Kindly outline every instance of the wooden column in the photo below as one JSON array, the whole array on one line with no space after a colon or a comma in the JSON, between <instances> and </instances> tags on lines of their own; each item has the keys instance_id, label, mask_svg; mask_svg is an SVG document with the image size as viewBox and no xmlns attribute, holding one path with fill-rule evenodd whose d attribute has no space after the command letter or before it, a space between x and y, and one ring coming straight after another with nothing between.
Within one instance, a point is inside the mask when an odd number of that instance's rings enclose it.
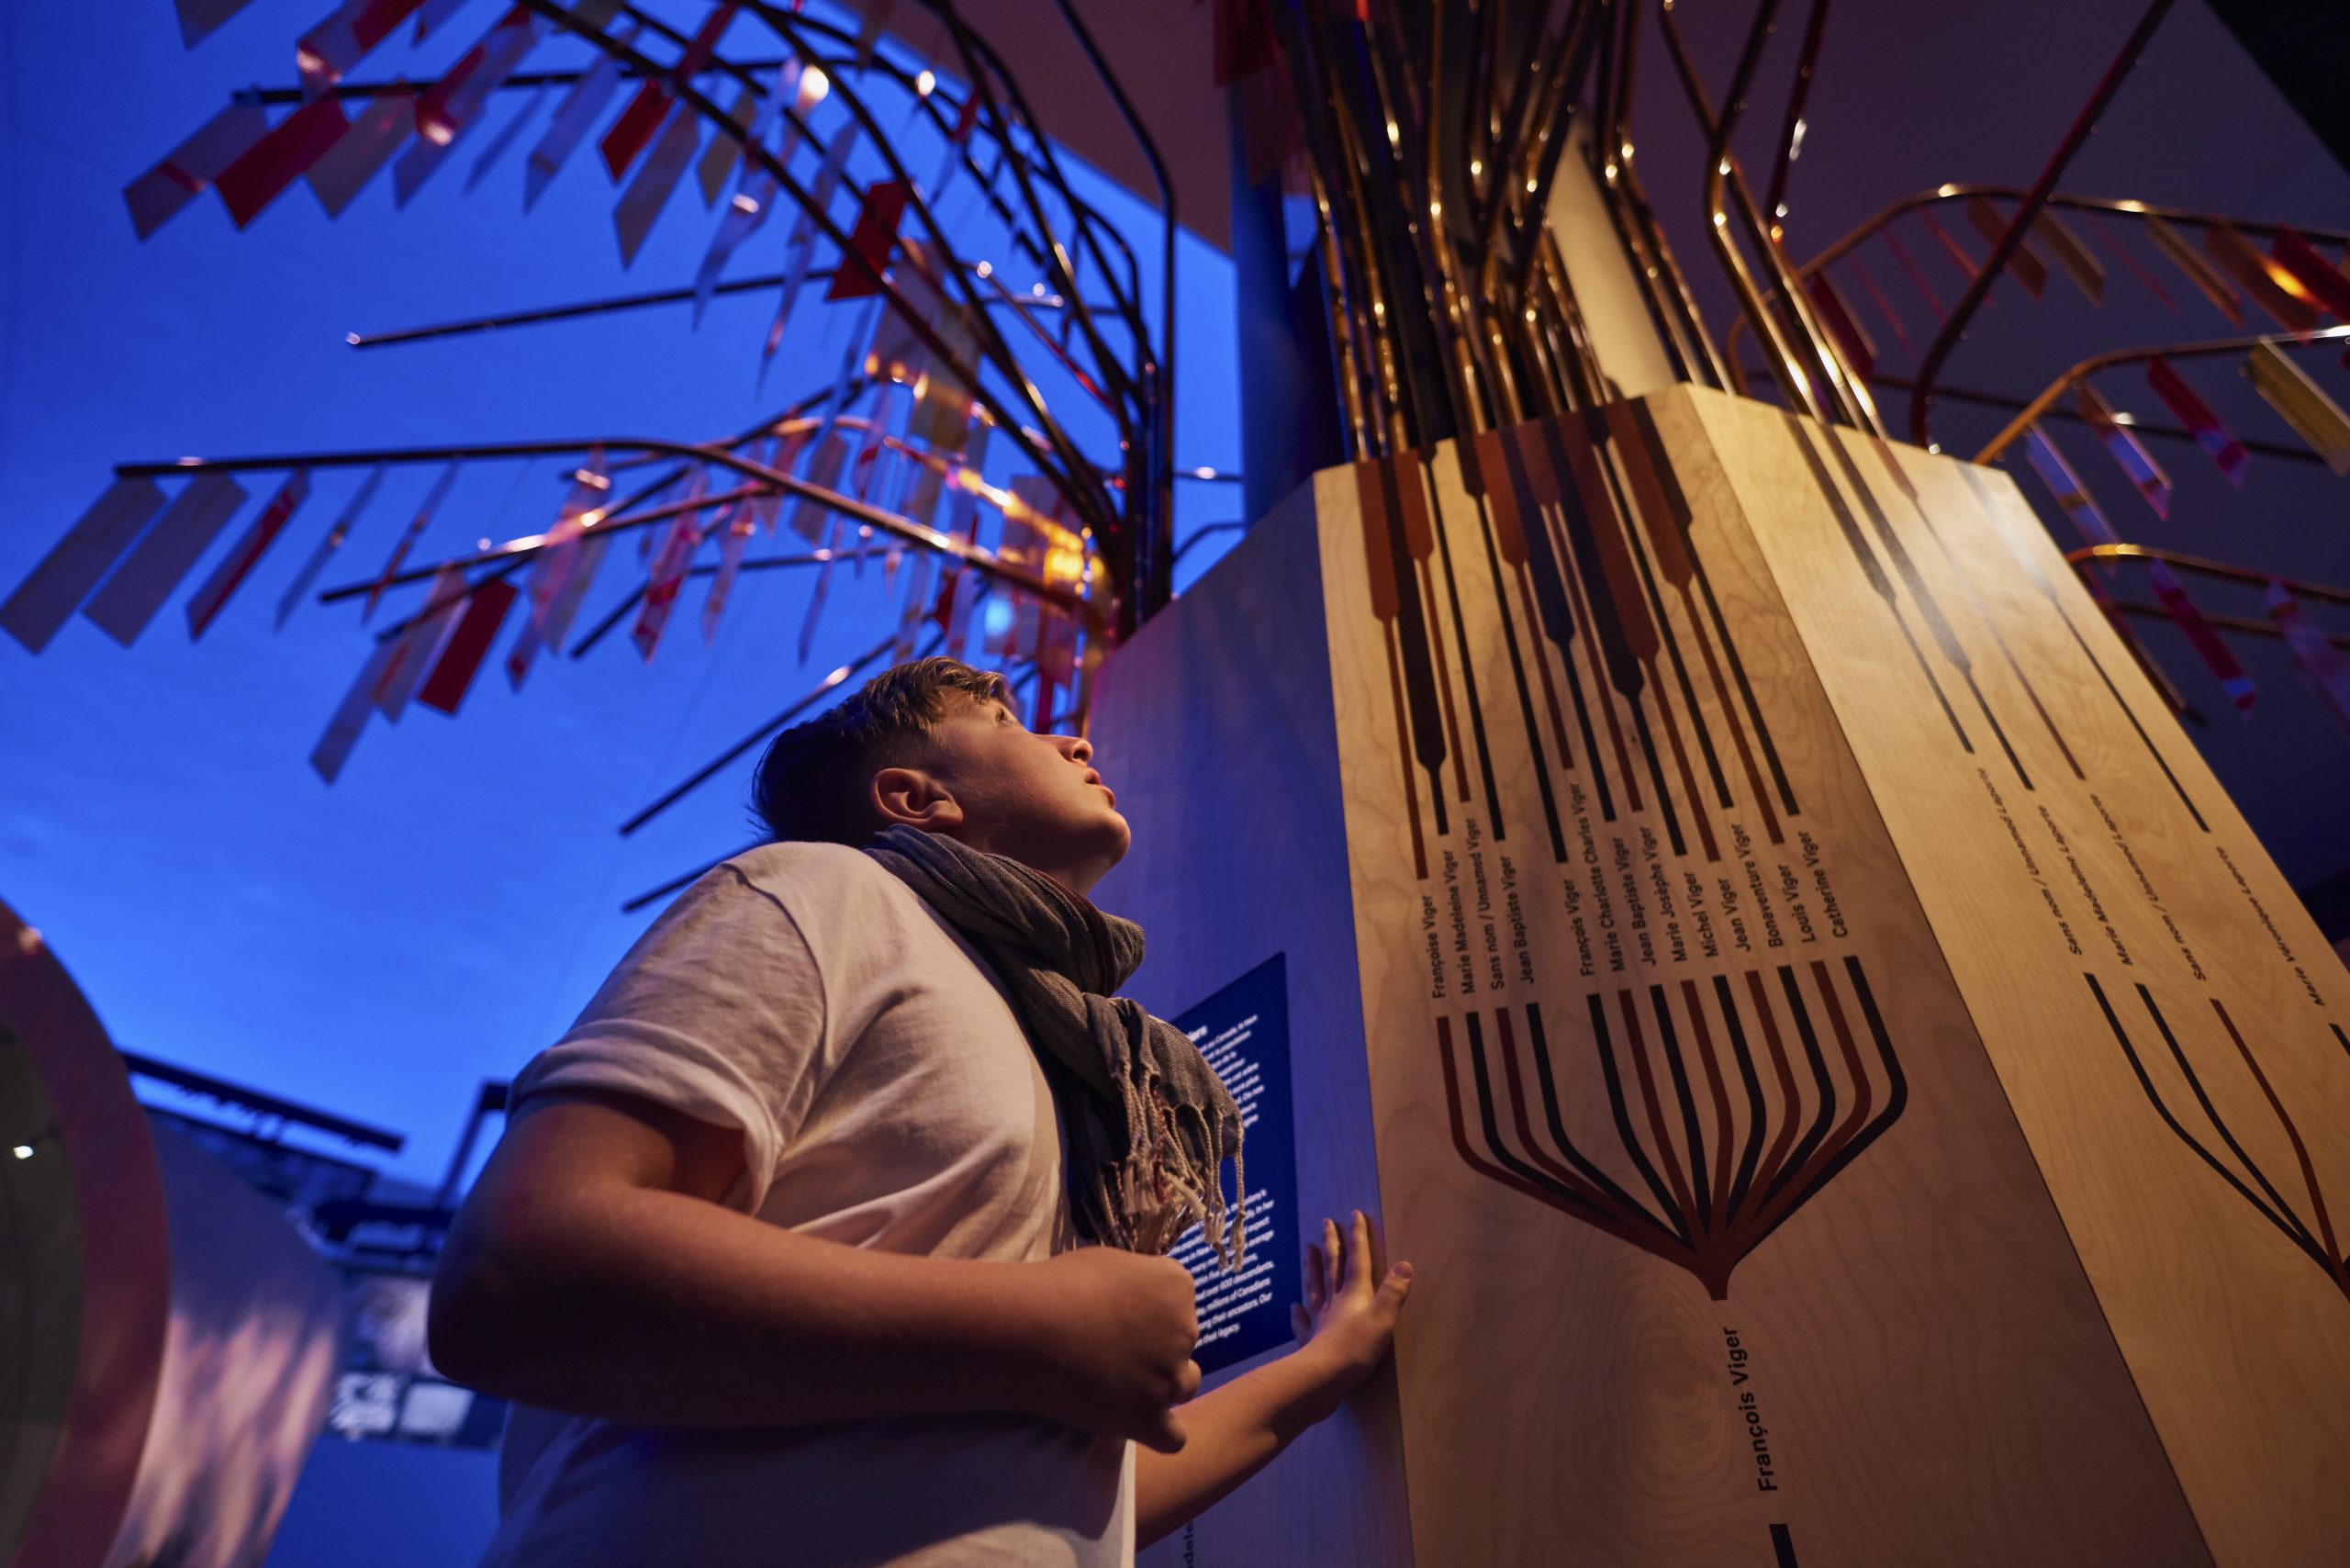
<instances>
[{"instance_id":1,"label":"wooden column","mask_svg":"<svg viewBox=\"0 0 2350 1568\"><path fill-rule=\"evenodd\" d=\"M1208 1564L1407 1560L1416 1564L2335 1564L2350 1551L2350 980L2006 477L1692 387L1420 454L1325 473L1107 666L1095 742L1138 843L1102 900L1152 932L1140 994L1171 1010L1283 949L1290 954L1303 1215L1378 1204L1396 1251L1420 1266L1393 1383L1146 1561Z\"/></svg>"}]
</instances>

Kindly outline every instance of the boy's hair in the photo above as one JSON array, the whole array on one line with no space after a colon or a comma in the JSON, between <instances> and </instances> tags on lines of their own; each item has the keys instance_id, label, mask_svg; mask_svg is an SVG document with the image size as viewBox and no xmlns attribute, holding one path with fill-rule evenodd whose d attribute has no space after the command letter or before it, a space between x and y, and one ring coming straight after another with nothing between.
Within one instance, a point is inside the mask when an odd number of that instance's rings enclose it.
<instances>
[{"instance_id":1,"label":"boy's hair","mask_svg":"<svg viewBox=\"0 0 2350 1568\"><path fill-rule=\"evenodd\" d=\"M757 822L775 841L819 841L860 846L887 825L871 801L870 783L878 770L919 761L923 741L954 711L958 700L979 702L1008 700L1008 682L999 674L979 670L941 655L898 665L871 678L852 697L814 719L786 729L770 743L757 766L749 800Z\"/></svg>"}]
</instances>

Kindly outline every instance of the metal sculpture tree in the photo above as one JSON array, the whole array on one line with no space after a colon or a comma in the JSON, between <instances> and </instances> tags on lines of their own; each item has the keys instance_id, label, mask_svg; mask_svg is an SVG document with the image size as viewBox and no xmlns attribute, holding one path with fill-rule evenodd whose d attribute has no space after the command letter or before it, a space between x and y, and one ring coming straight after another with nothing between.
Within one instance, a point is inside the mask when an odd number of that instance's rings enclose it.
<instances>
[{"instance_id":1,"label":"metal sculpture tree","mask_svg":"<svg viewBox=\"0 0 2350 1568\"><path fill-rule=\"evenodd\" d=\"M462 0L347 0L296 42L299 86L243 92L124 192L142 238L209 189L242 229L299 181L334 215L388 167L400 206L484 125L496 94L533 95L476 159L468 188L502 158L549 93L560 94L522 174L532 203L588 139L620 193L614 220L623 259L631 260L689 171L717 218L692 286L352 342L367 346L692 300L696 320L717 294L773 290L777 307L758 345L759 371L825 314L849 315L852 348L830 385L744 431L699 439L593 431L573 438L120 464L116 481L0 608L0 625L37 652L78 611L127 646L141 634L249 498L244 477L274 479L271 495L186 603L190 636L201 637L303 509L315 473L367 470L279 605L280 624L337 557L387 470L425 465L440 476L375 575L318 596L365 608L408 589L312 758L330 781L371 713L395 717L411 700L452 712L511 622L505 670L519 687L543 649L584 653L621 622L650 659L689 578L708 577L703 629L713 635L740 573L797 566L817 576L799 652L807 658L834 566L878 558L897 628L769 722L731 756L886 653L942 646L1009 673L1046 724L1082 716L1090 672L1104 648L1168 598L1169 562L1173 217L1169 194L1156 310L1129 242L1073 185L1000 55L936 0L962 85L900 60L879 39L880 7L845 23L755 0L711 4L690 33L621 0L526 0L506 6L448 72L430 81L353 82L351 72L414 17L417 39L458 25ZM543 531L458 556L411 560L461 466L554 463L564 497ZM617 606L572 641L616 534L636 533L643 567ZM728 266L780 210L793 218L776 272L727 280ZM239 6L180 0L190 43ZM806 541L794 554L751 554L782 520ZM522 70L559 41L587 50L585 64ZM632 829L711 773L708 767L631 822ZM1062 15L1099 64L1073 11Z\"/></svg>"}]
</instances>

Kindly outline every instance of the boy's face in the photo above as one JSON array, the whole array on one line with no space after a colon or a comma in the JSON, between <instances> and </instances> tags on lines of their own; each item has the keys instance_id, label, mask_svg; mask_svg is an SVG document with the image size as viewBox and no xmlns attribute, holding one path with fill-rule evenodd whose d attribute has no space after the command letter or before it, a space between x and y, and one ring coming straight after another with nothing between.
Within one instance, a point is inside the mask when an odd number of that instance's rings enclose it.
<instances>
[{"instance_id":1,"label":"boy's face","mask_svg":"<svg viewBox=\"0 0 2350 1568\"><path fill-rule=\"evenodd\" d=\"M1131 841L1130 826L1115 808L1115 797L1091 765L1091 746L1080 737L1034 734L999 700L959 701L930 735L923 767L883 770L874 780L886 816L951 834L974 848L1011 857L1085 893L1125 854Z\"/></svg>"}]
</instances>

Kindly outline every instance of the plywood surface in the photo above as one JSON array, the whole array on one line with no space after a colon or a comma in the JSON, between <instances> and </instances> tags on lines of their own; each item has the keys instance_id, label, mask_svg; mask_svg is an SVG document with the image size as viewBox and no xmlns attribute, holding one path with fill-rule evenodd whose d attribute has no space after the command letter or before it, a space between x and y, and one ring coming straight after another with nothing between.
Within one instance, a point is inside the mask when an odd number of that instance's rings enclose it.
<instances>
[{"instance_id":1,"label":"plywood surface","mask_svg":"<svg viewBox=\"0 0 2350 1568\"><path fill-rule=\"evenodd\" d=\"M1101 904L1143 924L1148 949L1131 991L1162 1015L1182 1011L1280 952L1287 956L1299 1210L1309 1228L1322 1215L1379 1206L1326 651L1321 636L1314 519L1304 493L1269 516L1171 610L1157 618L1104 666L1091 730L1096 762L1136 830L1128 859L1095 890ZM1278 1462L1194 1525L1143 1556L1146 1566L1342 1562L1398 1568L1410 1562L1393 1376L1375 1379L1336 1417L1307 1433ZM1275 1278L1297 1300L1295 1260L1281 1260Z\"/></svg>"},{"instance_id":2,"label":"plywood surface","mask_svg":"<svg viewBox=\"0 0 2350 1568\"><path fill-rule=\"evenodd\" d=\"M1415 1558L1419 1564L2208 1562L2198 1531L1854 756L1703 424L1677 391L1602 419L1550 421L1484 441L1465 471L1455 450L1323 475L1315 496L1382 1191L1396 1245L1424 1268L1398 1353Z\"/></svg>"},{"instance_id":3,"label":"plywood surface","mask_svg":"<svg viewBox=\"0 0 2350 1568\"><path fill-rule=\"evenodd\" d=\"M2350 1193L2350 979L2006 477L1844 434L1837 442L1754 404L1684 393L1723 465L1858 760L2203 1532L2220 1562L2264 1565L2350 1562L2350 1278L2342 1262ZM1873 575L1886 591L1854 593Z\"/></svg>"}]
</instances>

